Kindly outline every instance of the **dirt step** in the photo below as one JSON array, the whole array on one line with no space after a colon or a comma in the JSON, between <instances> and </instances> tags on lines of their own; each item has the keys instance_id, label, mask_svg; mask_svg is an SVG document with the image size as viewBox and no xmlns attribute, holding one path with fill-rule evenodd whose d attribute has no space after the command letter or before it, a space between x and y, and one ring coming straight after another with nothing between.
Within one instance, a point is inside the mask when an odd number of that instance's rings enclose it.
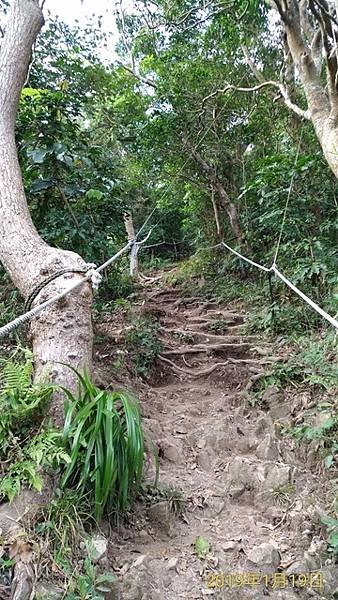
<instances>
[{"instance_id":1,"label":"dirt step","mask_svg":"<svg viewBox=\"0 0 338 600\"><path fill-rule=\"evenodd\" d=\"M193 342L203 342L207 343L212 342L216 342L237 343L258 341L258 337L254 335L243 335L242 337L233 335L226 335L214 333L209 333L200 331L196 331L192 329L185 329L165 328L163 327L162 329L164 333L172 334L179 339L180 335L183 339L187 336L192 338Z\"/></svg>"}]
</instances>

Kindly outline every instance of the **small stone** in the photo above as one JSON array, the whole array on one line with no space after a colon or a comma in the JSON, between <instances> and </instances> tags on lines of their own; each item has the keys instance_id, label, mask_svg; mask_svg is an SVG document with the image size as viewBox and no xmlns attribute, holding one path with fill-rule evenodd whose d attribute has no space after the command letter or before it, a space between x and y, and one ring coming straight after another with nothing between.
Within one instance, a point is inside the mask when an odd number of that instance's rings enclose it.
<instances>
[{"instance_id":1,"label":"small stone","mask_svg":"<svg viewBox=\"0 0 338 600\"><path fill-rule=\"evenodd\" d=\"M198 465L203 469L207 471L210 470L211 464L211 460L208 452L207 451L204 451L200 452L197 459L198 461Z\"/></svg>"},{"instance_id":2,"label":"small stone","mask_svg":"<svg viewBox=\"0 0 338 600\"><path fill-rule=\"evenodd\" d=\"M173 557L168 561L167 568L169 570L176 570L178 563L178 558L174 557Z\"/></svg>"},{"instance_id":3,"label":"small stone","mask_svg":"<svg viewBox=\"0 0 338 600\"><path fill-rule=\"evenodd\" d=\"M272 438L270 434L267 434L257 447L256 452L257 457L263 460L274 460L278 459L279 455L276 443Z\"/></svg>"},{"instance_id":4,"label":"small stone","mask_svg":"<svg viewBox=\"0 0 338 600\"><path fill-rule=\"evenodd\" d=\"M181 464L184 458L183 455L183 450L181 446L174 445L173 443L166 441L162 446L163 454L164 458L165 458L171 462L178 464Z\"/></svg>"},{"instance_id":5,"label":"small stone","mask_svg":"<svg viewBox=\"0 0 338 600\"><path fill-rule=\"evenodd\" d=\"M275 546L271 543L263 543L258 546L252 548L247 555L248 560L255 564L259 566L265 566L270 565L276 567L280 564L280 556L279 552Z\"/></svg>"},{"instance_id":6,"label":"small stone","mask_svg":"<svg viewBox=\"0 0 338 600\"><path fill-rule=\"evenodd\" d=\"M149 431L151 439L157 441L163 436L163 432L160 424L157 420L149 418L143 421L145 429Z\"/></svg>"},{"instance_id":7,"label":"small stone","mask_svg":"<svg viewBox=\"0 0 338 600\"><path fill-rule=\"evenodd\" d=\"M94 563L97 563L106 557L107 553L108 545L108 541L103 535L97 534L91 538L91 558Z\"/></svg>"},{"instance_id":8,"label":"small stone","mask_svg":"<svg viewBox=\"0 0 338 600\"><path fill-rule=\"evenodd\" d=\"M64 596L64 590L54 585L50 582L41 581L36 584L35 592L35 596L36 600L61 600Z\"/></svg>"},{"instance_id":9,"label":"small stone","mask_svg":"<svg viewBox=\"0 0 338 600\"><path fill-rule=\"evenodd\" d=\"M149 507L147 512L149 520L154 523L167 534L170 535L172 527L172 514L170 510L169 503L166 501L161 501Z\"/></svg>"},{"instance_id":10,"label":"small stone","mask_svg":"<svg viewBox=\"0 0 338 600\"><path fill-rule=\"evenodd\" d=\"M307 564L304 558L300 560L297 560L290 565L284 572L288 575L292 575L300 573L308 573Z\"/></svg>"},{"instance_id":11,"label":"small stone","mask_svg":"<svg viewBox=\"0 0 338 600\"><path fill-rule=\"evenodd\" d=\"M231 540L226 542L222 545L222 547L223 551L228 552L226 551L231 551L237 548L238 545L236 541Z\"/></svg>"},{"instance_id":12,"label":"small stone","mask_svg":"<svg viewBox=\"0 0 338 600\"><path fill-rule=\"evenodd\" d=\"M332 565L330 566L326 566L320 570L323 578L324 586L324 591L326 595L330 594L332 598L336 598L338 595L338 570L336 565Z\"/></svg>"},{"instance_id":13,"label":"small stone","mask_svg":"<svg viewBox=\"0 0 338 600\"><path fill-rule=\"evenodd\" d=\"M147 556L148 555L142 554L144 555L141 555L132 563L131 568L137 568L141 566L144 562Z\"/></svg>"},{"instance_id":14,"label":"small stone","mask_svg":"<svg viewBox=\"0 0 338 600\"><path fill-rule=\"evenodd\" d=\"M255 430L254 432L256 436L260 436L267 433L273 434L274 428L272 419L267 415L263 415L257 420Z\"/></svg>"},{"instance_id":15,"label":"small stone","mask_svg":"<svg viewBox=\"0 0 338 600\"><path fill-rule=\"evenodd\" d=\"M282 487L290 483L291 475L291 470L290 466L284 464L278 463L273 465L267 465L265 474L264 489L266 490L275 489L279 487Z\"/></svg>"}]
</instances>

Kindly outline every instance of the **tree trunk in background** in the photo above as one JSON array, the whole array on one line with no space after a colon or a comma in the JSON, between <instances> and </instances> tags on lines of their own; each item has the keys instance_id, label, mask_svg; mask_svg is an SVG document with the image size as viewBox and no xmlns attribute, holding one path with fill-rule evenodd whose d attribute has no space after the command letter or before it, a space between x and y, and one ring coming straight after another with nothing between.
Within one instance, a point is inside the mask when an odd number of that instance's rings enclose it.
<instances>
[{"instance_id":1,"label":"tree trunk in background","mask_svg":"<svg viewBox=\"0 0 338 600\"><path fill-rule=\"evenodd\" d=\"M272 0L272 4L278 11L284 28L288 59L293 63L293 68L296 68L307 102L309 118L313 125L327 162L334 174L338 179L338 52L337 48L338 30L337 24L338 12L338 4L331 6L325 1L314 3L296 0L288 0L284 2L277 0ZM323 71L324 62L326 69L326 76L324 80Z\"/></svg>"},{"instance_id":2,"label":"tree trunk in background","mask_svg":"<svg viewBox=\"0 0 338 600\"><path fill-rule=\"evenodd\" d=\"M213 167L207 163L204 158L200 155L186 138L184 142L190 152L191 156L197 165L199 165L204 175L208 180L212 186L213 190L217 193L220 204L227 214L229 219L230 226L235 237L239 245L241 246L245 245L245 240L242 232L238 213L235 204L232 202L217 175Z\"/></svg>"},{"instance_id":3,"label":"tree trunk in background","mask_svg":"<svg viewBox=\"0 0 338 600\"><path fill-rule=\"evenodd\" d=\"M135 231L133 222L133 218L131 213L124 213L124 223L126 231L128 237L128 241L135 240ZM131 258L130 265L130 273L131 277L137 279L139 275L137 250Z\"/></svg>"},{"instance_id":4,"label":"tree trunk in background","mask_svg":"<svg viewBox=\"0 0 338 600\"><path fill-rule=\"evenodd\" d=\"M13 0L6 25L5 34L1 41L0 56L0 259L12 280L23 296L27 297L34 287L48 276L61 269L83 270L85 264L81 257L74 253L50 247L42 240L35 228L29 214L15 142L15 123L17 107L21 91L24 84L31 55L32 46L43 24L43 16L37 0ZM91 317L92 292L90 285L86 284L34 318L31 328L36 377L44 373L53 381L73 389L76 384L73 373L58 362L68 363L76 368L91 368L93 339ZM71 273L59 277L42 289L34 303L38 303L65 289L82 275ZM63 425L63 399L56 394L50 412L55 425Z\"/></svg>"}]
</instances>

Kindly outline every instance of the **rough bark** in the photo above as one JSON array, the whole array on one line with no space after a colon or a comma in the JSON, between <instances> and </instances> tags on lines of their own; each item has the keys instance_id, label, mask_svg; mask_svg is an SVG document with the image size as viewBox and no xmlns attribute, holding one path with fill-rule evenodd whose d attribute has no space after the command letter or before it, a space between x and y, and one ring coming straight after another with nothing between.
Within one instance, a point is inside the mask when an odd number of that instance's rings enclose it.
<instances>
[{"instance_id":1,"label":"rough bark","mask_svg":"<svg viewBox=\"0 0 338 600\"><path fill-rule=\"evenodd\" d=\"M83 269L85 264L81 257L74 253L50 247L41 238L35 228L28 209L15 143L15 123L17 107L22 87L24 84L31 55L32 46L43 24L43 16L37 0L13 0L7 20L4 37L1 41L0 56L0 253L0 259L12 280L23 296L27 297L34 287L46 277L61 269ZM71 388L75 386L74 374L58 362L64 362L78 368L91 366L92 343L91 304L92 296L90 286L86 284L42 313L34 321L31 328L35 363L35 373L37 377L47 369L51 379ZM39 303L69 286L70 282L81 276L76 273L59 277L43 289L34 302ZM51 409L51 414L57 426L62 423L63 414L62 399L56 394Z\"/></svg>"},{"instance_id":2,"label":"rough bark","mask_svg":"<svg viewBox=\"0 0 338 600\"><path fill-rule=\"evenodd\" d=\"M330 16L329 6L324 0L320 3L311 2L307 3L290 0L282 3L275 0L274 4L278 11L284 25L287 43L294 64L297 69L307 102L310 117L327 162L334 174L338 178L338 81L337 62L338 44L337 10ZM326 85L321 77L322 63L325 58L326 66Z\"/></svg>"},{"instance_id":3,"label":"rough bark","mask_svg":"<svg viewBox=\"0 0 338 600\"><path fill-rule=\"evenodd\" d=\"M27 74L33 44L43 24L43 15L37 0L13 0L6 24L4 36L1 40L0 59L0 259L12 280L23 296L27 298L34 287L48 276L62 269L83 270L86 264L77 254L50 247L42 240L34 226L28 209L15 142L15 122L18 102ZM77 368L90 367L92 358L91 287L86 284L40 314L33 322L31 328L35 365L35 378L42 375L73 390L77 385L72 371L59 363L67 363ZM0 532L12 549L21 547L17 540L25 540L25 517L31 520L39 507L50 501L53 489L53 480L44 473L45 486L42 495L33 490L23 490L10 506L3 504L0 508ZM32 593L34 574L33 566L21 557L19 550L16 555L11 600L30 600ZM65 289L81 275L75 272L61 276L43 288L35 299L34 305ZM63 421L63 399L60 393L53 397L50 412L54 424L60 426Z\"/></svg>"}]
</instances>

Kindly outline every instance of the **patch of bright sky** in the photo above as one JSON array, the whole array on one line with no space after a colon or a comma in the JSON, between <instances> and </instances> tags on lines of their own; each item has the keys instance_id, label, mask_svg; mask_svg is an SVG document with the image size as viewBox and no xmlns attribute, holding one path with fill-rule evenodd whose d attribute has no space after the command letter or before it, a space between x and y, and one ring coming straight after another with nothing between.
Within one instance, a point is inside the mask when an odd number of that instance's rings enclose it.
<instances>
[{"instance_id":1,"label":"patch of bright sky","mask_svg":"<svg viewBox=\"0 0 338 600\"><path fill-rule=\"evenodd\" d=\"M80 25L85 25L90 17L94 16L103 16L103 23L105 30L110 31L113 29L116 31L114 12L114 4L113 0L47 0L44 6L45 12L50 11L52 15L58 16L69 25L73 25L77 20Z\"/></svg>"},{"instance_id":2,"label":"patch of bright sky","mask_svg":"<svg viewBox=\"0 0 338 600\"><path fill-rule=\"evenodd\" d=\"M102 47L102 58L112 59L112 48L117 43L118 37L114 10L115 6L114 0L46 0L44 7L45 18L48 19L49 12L53 16L57 16L66 23L71 26L77 24L81 27L85 27L88 22L93 18L102 17L102 29L107 35L111 36L112 44L109 49Z\"/></svg>"}]
</instances>

